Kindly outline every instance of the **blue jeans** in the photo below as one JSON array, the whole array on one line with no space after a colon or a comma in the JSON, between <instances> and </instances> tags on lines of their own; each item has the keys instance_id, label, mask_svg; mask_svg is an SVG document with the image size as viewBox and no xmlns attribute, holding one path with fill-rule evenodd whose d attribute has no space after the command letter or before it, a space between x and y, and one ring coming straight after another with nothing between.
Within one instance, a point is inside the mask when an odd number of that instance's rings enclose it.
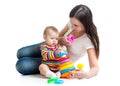
<instances>
[{"instance_id":1,"label":"blue jeans","mask_svg":"<svg viewBox=\"0 0 120 86\"><path fill-rule=\"evenodd\" d=\"M40 48L40 44L44 43L42 42L40 43L28 46L21 48L17 51L17 56L18 60L16 64L16 68L18 72L24 75L35 74L39 74L40 73L38 68L41 63L42 59L41 52L39 46Z\"/></svg>"}]
</instances>

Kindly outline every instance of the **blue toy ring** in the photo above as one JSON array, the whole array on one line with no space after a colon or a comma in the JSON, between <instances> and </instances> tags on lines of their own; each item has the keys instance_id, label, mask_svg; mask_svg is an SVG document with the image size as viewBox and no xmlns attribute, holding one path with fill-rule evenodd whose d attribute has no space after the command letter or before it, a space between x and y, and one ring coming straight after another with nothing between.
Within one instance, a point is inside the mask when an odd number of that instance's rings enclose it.
<instances>
[{"instance_id":1,"label":"blue toy ring","mask_svg":"<svg viewBox=\"0 0 120 86\"><path fill-rule=\"evenodd\" d=\"M58 84L63 84L65 82L62 80L58 80L60 79L57 80L53 83Z\"/></svg>"}]
</instances>

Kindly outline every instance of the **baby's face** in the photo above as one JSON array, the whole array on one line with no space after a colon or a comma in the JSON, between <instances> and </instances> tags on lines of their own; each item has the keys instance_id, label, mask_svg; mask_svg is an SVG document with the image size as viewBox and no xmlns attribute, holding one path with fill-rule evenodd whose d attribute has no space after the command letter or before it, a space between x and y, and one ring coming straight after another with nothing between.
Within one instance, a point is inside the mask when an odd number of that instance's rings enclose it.
<instances>
[{"instance_id":1,"label":"baby's face","mask_svg":"<svg viewBox=\"0 0 120 86\"><path fill-rule=\"evenodd\" d=\"M59 33L57 33L53 31L52 31L48 34L46 34L48 35L44 37L44 38L46 42L49 46L54 46L58 44L58 41Z\"/></svg>"}]
</instances>

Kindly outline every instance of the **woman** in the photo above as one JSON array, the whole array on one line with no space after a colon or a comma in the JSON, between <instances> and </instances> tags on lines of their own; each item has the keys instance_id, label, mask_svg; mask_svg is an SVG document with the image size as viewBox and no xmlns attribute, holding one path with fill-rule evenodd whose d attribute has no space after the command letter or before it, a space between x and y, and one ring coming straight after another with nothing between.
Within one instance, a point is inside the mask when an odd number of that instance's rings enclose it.
<instances>
[{"instance_id":1,"label":"woman","mask_svg":"<svg viewBox=\"0 0 120 86\"><path fill-rule=\"evenodd\" d=\"M72 9L69 16L70 17L70 21L60 33L59 35L60 37L67 36L71 34L74 35L75 39L73 44L69 43L66 38L64 38L61 40L63 44L65 44L67 46L68 52L69 55L74 62L75 64L85 53L86 51L88 55L88 57L90 69L88 72L83 71L71 72L72 73L72 77L81 78L89 78L95 76L98 72L99 69L98 64L99 48L99 38L97 32L96 26L94 24L92 19L92 15L91 11L87 6L83 5L78 5Z\"/></svg>"},{"instance_id":2,"label":"woman","mask_svg":"<svg viewBox=\"0 0 120 86\"><path fill-rule=\"evenodd\" d=\"M70 15L70 21L60 33L59 37L63 37L62 42L64 44L67 46L69 55L74 62L75 62L85 54L85 52L87 52L90 66L90 70L88 72L84 71L81 71L71 72L71 77L80 78L89 78L95 76L98 72L99 68L98 66L99 48L99 38L97 32L96 26L94 24L92 19L92 15L91 11L87 6L83 5L77 5L71 10ZM18 61L16 65L17 70L22 74L26 74L24 75L31 74L35 74L39 73L38 67L41 63L41 56L40 52L39 47L41 43L39 44L33 45L22 48L18 50L17 56L19 60ZM64 36L71 35L69 34L73 34L75 38L74 42L72 45L71 43L67 41L67 39L62 36Z\"/></svg>"}]
</instances>

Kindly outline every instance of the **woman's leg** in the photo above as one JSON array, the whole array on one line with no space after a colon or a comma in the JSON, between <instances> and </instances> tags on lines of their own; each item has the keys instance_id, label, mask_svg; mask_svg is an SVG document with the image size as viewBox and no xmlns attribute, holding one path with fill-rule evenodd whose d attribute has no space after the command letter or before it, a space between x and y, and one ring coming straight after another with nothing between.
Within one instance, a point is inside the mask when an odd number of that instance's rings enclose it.
<instances>
[{"instance_id":1,"label":"woman's leg","mask_svg":"<svg viewBox=\"0 0 120 86\"><path fill-rule=\"evenodd\" d=\"M40 73L38 68L39 68L40 63L41 65L42 58L38 58L26 57L22 57L24 58L19 59L16 64L16 68L18 72L24 75L35 74L39 74Z\"/></svg>"},{"instance_id":2,"label":"woman's leg","mask_svg":"<svg viewBox=\"0 0 120 86\"><path fill-rule=\"evenodd\" d=\"M37 44L36 44L24 47L19 49L17 53L17 58L19 59L25 57L41 57L41 54L39 46L40 48L40 44L44 43L42 42Z\"/></svg>"},{"instance_id":3,"label":"woman's leg","mask_svg":"<svg viewBox=\"0 0 120 86\"><path fill-rule=\"evenodd\" d=\"M16 64L16 68L18 72L25 75L32 74L38 74L39 72L38 68L41 63L42 59L41 53L39 47L41 43L40 43L38 44L37 44L29 46L24 47L18 50L17 55L18 59L19 59Z\"/></svg>"}]
</instances>

